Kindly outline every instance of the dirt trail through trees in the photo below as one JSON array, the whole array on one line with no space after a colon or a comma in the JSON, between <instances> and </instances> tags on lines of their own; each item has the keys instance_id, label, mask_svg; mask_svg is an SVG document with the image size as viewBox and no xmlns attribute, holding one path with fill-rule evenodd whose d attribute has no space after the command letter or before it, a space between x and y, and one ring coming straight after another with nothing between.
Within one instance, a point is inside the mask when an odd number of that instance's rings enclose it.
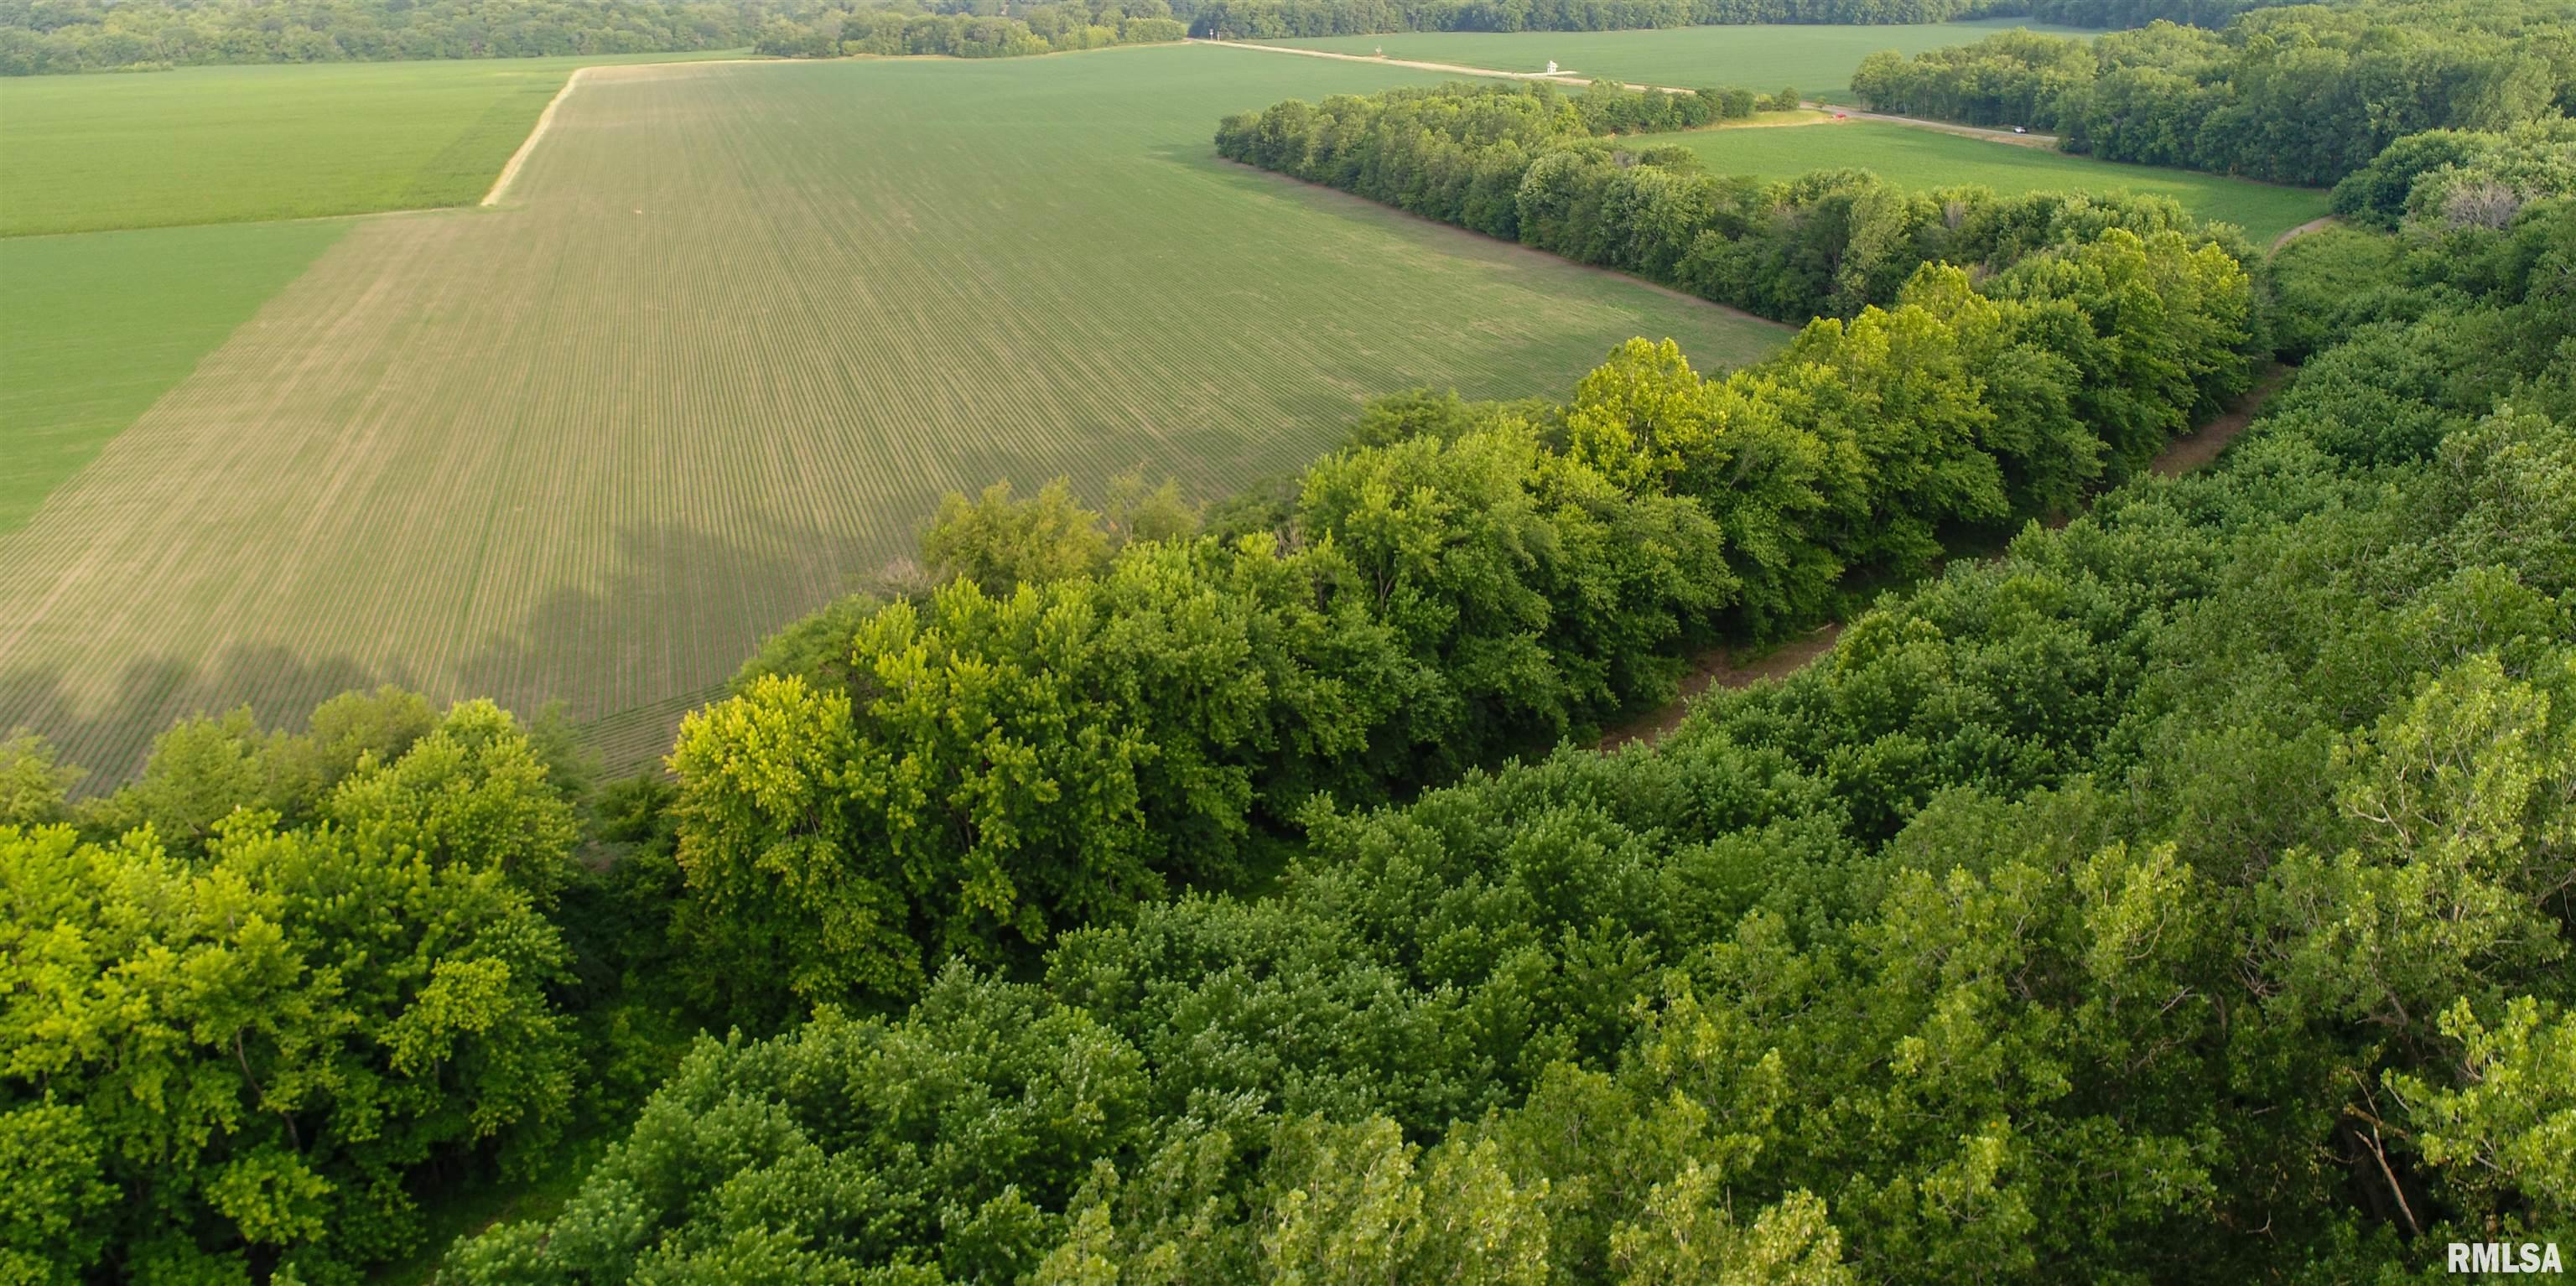
<instances>
[{"instance_id":1,"label":"dirt trail through trees","mask_svg":"<svg viewBox=\"0 0 2576 1286\"><path fill-rule=\"evenodd\" d=\"M1787 677L1829 651L1842 629L1842 622L1830 622L1771 650L1748 649L1742 662L1737 661L1738 649L1718 648L1697 657L1674 699L1607 730L1594 747L1600 751L1615 751L1634 742L1655 743L1683 722L1690 704L1712 688L1738 689L1764 679ZM2149 466L2157 476L2175 477L2205 466L2249 426L2253 418L2286 381L2291 368L2275 365L2230 409L2170 445Z\"/></svg>"},{"instance_id":2,"label":"dirt trail through trees","mask_svg":"<svg viewBox=\"0 0 2576 1286\"><path fill-rule=\"evenodd\" d=\"M2337 216L2329 215L2314 219L2285 231L2275 238L2269 247L2269 252L2276 253L2294 239L2322 230L2337 223Z\"/></svg>"},{"instance_id":3,"label":"dirt trail through trees","mask_svg":"<svg viewBox=\"0 0 2576 1286\"><path fill-rule=\"evenodd\" d=\"M2285 384L2291 368L2277 365L2265 372L2235 406L2186 436L2175 440L2152 462L2151 469L2160 476L2175 477L2207 465L2250 425L2253 415Z\"/></svg>"}]
</instances>

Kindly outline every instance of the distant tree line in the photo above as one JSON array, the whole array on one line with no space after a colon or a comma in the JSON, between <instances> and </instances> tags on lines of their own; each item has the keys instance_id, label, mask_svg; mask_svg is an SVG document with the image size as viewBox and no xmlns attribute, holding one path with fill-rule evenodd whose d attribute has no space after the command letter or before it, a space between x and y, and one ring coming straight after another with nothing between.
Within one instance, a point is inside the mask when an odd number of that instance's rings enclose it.
<instances>
[{"instance_id":1,"label":"distant tree line","mask_svg":"<svg viewBox=\"0 0 2576 1286\"><path fill-rule=\"evenodd\" d=\"M2563 116L2576 96L2576 5L2566 0L2502 0L2494 4L2410 3L2259 9L2242 14L2218 32L2165 23L2085 41L2016 31L1910 58L1890 51L1870 55L1854 73L1852 88L1873 109L1985 125L2019 125L2063 134L2063 148L2112 160L2193 168L2288 183L2328 185L2368 163L2398 138L2438 129L2496 131Z\"/></svg>"},{"instance_id":2,"label":"distant tree line","mask_svg":"<svg viewBox=\"0 0 2576 1286\"><path fill-rule=\"evenodd\" d=\"M168 66L596 55L737 48L749 44L761 9L759 0L725 4L706 0L303 0L0 0L0 75L25 75Z\"/></svg>"},{"instance_id":3,"label":"distant tree line","mask_svg":"<svg viewBox=\"0 0 2576 1286\"><path fill-rule=\"evenodd\" d=\"M840 52L990 57L1204 36L1255 38L1417 30L1600 30L1750 22L1905 23L1941 21L1973 11L1970 0L1375 0L1134 0L1026 5L996 0L320 0L0 0L0 76L203 65L596 55L754 47L776 56L835 56Z\"/></svg>"},{"instance_id":4,"label":"distant tree line","mask_svg":"<svg viewBox=\"0 0 2576 1286\"><path fill-rule=\"evenodd\" d=\"M1973 0L1210 0L1175 6L1194 35L1241 40L1415 31L1584 31L1762 23L1901 24L1942 22L1979 11Z\"/></svg>"},{"instance_id":5,"label":"distant tree line","mask_svg":"<svg viewBox=\"0 0 2576 1286\"><path fill-rule=\"evenodd\" d=\"M763 23L753 49L760 54L787 57L836 57L850 55L940 55L969 58L1017 56L1183 39L1187 31L1163 0L1075 0L1069 3L1022 5L1006 17L959 12L926 12L888 5L829 5L807 18L772 17Z\"/></svg>"},{"instance_id":6,"label":"distant tree line","mask_svg":"<svg viewBox=\"0 0 2576 1286\"><path fill-rule=\"evenodd\" d=\"M923 541L938 587L840 604L776 637L681 735L669 778L595 787L560 723L386 691L335 698L290 734L232 715L171 728L137 781L78 803L40 740L0 738L0 1265L11 1280L344 1281L417 1245L439 1207L604 1125L616 1140L557 1210L468 1236L441 1271L471 1286L639 1281L1793 1283L2258 1279L2287 1258L2329 1281L2420 1274L2445 1240L2567 1240L2576 913L2576 201L2538 199L2501 228L2422 217L2358 254L2283 254L2279 308L2358 301L2218 470L2116 489L2078 518L1855 614L1829 659L1779 683L1709 696L1661 747L1496 761L1668 686L1676 653L1717 632L1776 632L1833 587L1838 562L1913 560L1906 528L2038 504L2032 441L2117 450L2095 407L2177 405L2238 386L2245 362L2225 341L2253 283L2176 232L2070 234L1987 276L1927 264L1889 307L1817 323L1774 362L1704 379L1667 345L1626 344L1563 404L1383 398L1295 485L1200 506L1138 483L1093 514L1060 488L949 499Z\"/></svg>"},{"instance_id":7,"label":"distant tree line","mask_svg":"<svg viewBox=\"0 0 2576 1286\"><path fill-rule=\"evenodd\" d=\"M743 48L775 56L839 56L845 53L1005 56L1179 39L1185 32L1164 0L1120 0L1021 5L1005 16L996 0L864 3L835 0L515 0L497 4L473 0L312 0L209 0L204 4L155 0L0 0L0 76L201 65L596 55Z\"/></svg>"},{"instance_id":8,"label":"distant tree line","mask_svg":"<svg viewBox=\"0 0 2576 1286\"><path fill-rule=\"evenodd\" d=\"M2130 29L2161 21L2218 29L2245 11L2299 2L2295 0L2001 0L1978 11L1981 17L2019 16L2054 25L2111 29Z\"/></svg>"}]
</instances>

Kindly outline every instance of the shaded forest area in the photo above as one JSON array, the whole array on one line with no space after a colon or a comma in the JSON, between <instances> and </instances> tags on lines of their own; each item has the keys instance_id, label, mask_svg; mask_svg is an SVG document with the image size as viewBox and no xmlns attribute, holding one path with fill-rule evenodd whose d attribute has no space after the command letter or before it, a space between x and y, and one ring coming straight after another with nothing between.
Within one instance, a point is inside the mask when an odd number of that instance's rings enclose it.
<instances>
[{"instance_id":1,"label":"shaded forest area","mask_svg":"<svg viewBox=\"0 0 2576 1286\"><path fill-rule=\"evenodd\" d=\"M561 1199L458 1241L442 1281L1678 1282L2390 1280L2431 1270L2446 1240L2576 1240L2576 1023L2566 962L2576 894L2576 201L2536 196L2501 220L2453 218L2433 143L2389 155L2369 199L2395 226L2303 237L2271 262L2158 206L1945 197L1929 224L1868 216L1895 196L1793 205L1799 229L1723 222L1779 200L1724 204L1683 245L1756 246L1743 282L1804 271L1831 308L1773 361L1705 378L1668 345L1632 341L1558 402L1476 403L1428 389L1380 399L1302 476L1206 504L1136 481L1091 511L1062 488L951 497L925 527L922 578L844 601L777 636L681 734L664 775L598 783L559 721L389 691L336 698L291 732L232 714L173 727L139 780L86 800L36 737L0 742L0 1271L25 1280L345 1281L416 1248L477 1192L560 1169L572 1140L600 1141ZM1618 159L1609 100L1453 89L1334 101L1405 138L1456 112L1576 158L1521 173L1512 218L1616 246L1675 244ZM1686 656L1713 641L1779 638L1829 613L1849 620L1833 652L1784 681L1710 695L1664 743L1603 755L1577 747L1608 717L1667 697ZM2135 476L2138 461L2237 391L2275 352L2304 364L2216 468L2178 479ZM1436 204L1474 190L1480 165L1377 148L1351 184ZM1238 149L1307 140L1286 108L1226 123ZM2002 556L1919 575L1960 537L2012 531Z\"/></svg>"},{"instance_id":2,"label":"shaded forest area","mask_svg":"<svg viewBox=\"0 0 2576 1286\"><path fill-rule=\"evenodd\" d=\"M2352 5L2254 9L2215 31L2168 23L2082 40L2016 31L1910 58L1890 52L1872 54L1853 75L1852 87L1871 109L1983 125L2018 125L2061 135L2064 149L2118 161L2192 168L2311 186L2331 185L2371 162L2398 139L2431 130L2510 131L2563 122L2576 99L2576 9L2570 0L2366 0ZM2555 136L2563 158L2576 149L2563 129Z\"/></svg>"}]
</instances>

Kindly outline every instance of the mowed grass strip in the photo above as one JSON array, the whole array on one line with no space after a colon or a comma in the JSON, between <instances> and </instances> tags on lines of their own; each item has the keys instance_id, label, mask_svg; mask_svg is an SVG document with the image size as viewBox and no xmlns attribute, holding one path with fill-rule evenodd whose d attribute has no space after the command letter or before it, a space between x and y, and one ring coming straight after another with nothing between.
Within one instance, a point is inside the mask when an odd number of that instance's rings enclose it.
<instances>
[{"instance_id":1,"label":"mowed grass strip","mask_svg":"<svg viewBox=\"0 0 2576 1286\"><path fill-rule=\"evenodd\" d=\"M151 733L178 716L245 703L280 720L345 687L399 681L445 698L488 693L523 711L562 698L629 767L660 752L681 708L726 678L764 635L905 557L942 491L1066 476L1095 499L1119 471L1175 476L1202 497L1301 466L1339 437L1363 395L1427 383L1477 396L1560 394L1621 339L1672 336L1704 367L1771 352L1787 332L1690 299L1215 159L1209 134L1228 111L1432 77L1367 66L1206 47L1160 47L999 62L871 62L624 69L587 76L521 174L507 208L362 221L0 546L0 599L27 610L0 623L0 727L32 723L109 781L135 767Z\"/></svg>"},{"instance_id":2,"label":"mowed grass strip","mask_svg":"<svg viewBox=\"0 0 2576 1286\"><path fill-rule=\"evenodd\" d=\"M0 445L0 533L22 525L54 488L77 471L344 232L344 224L314 222L135 231L0 240Z\"/></svg>"},{"instance_id":3,"label":"mowed grass strip","mask_svg":"<svg viewBox=\"0 0 2576 1286\"><path fill-rule=\"evenodd\" d=\"M458 205L478 201L550 99L578 66L708 58L724 55L684 54L282 66L202 67L153 74L0 78L0 236L286 219Z\"/></svg>"},{"instance_id":4,"label":"mowed grass strip","mask_svg":"<svg viewBox=\"0 0 2576 1286\"><path fill-rule=\"evenodd\" d=\"M2039 190L2122 191L2170 196L2199 219L2237 224L2261 247L2282 232L2331 212L2328 191L2272 185L2199 172L2113 163L2054 151L1875 121L1845 120L1789 128L1709 130L1640 137L1639 145L1677 143L1698 153L1712 172L1783 180L1825 168L1866 168L1902 186L1919 189L1976 184L2007 194Z\"/></svg>"},{"instance_id":5,"label":"mowed grass strip","mask_svg":"<svg viewBox=\"0 0 2576 1286\"><path fill-rule=\"evenodd\" d=\"M1282 40L1270 43L1365 56L1382 49L1387 58L1437 62L1504 71L1539 72L1553 59L1565 72L1585 77L1611 77L1625 82L1687 88L1741 86L1766 93L1792 86L1811 100L1849 102L1849 78L1866 54L1888 48L1911 54L1931 49L1972 43L2000 30L2024 27L2057 34L2092 35L2089 30L2028 23L2017 19L1987 19L1935 24L1867 25L1740 25L1597 32L1420 32Z\"/></svg>"}]
</instances>

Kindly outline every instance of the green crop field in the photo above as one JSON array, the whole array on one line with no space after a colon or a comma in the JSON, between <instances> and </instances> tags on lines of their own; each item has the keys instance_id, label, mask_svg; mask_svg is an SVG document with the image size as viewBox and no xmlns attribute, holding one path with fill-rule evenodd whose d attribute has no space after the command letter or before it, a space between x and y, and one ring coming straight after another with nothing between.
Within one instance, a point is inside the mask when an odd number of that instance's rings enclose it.
<instances>
[{"instance_id":1,"label":"green crop field","mask_svg":"<svg viewBox=\"0 0 2576 1286\"><path fill-rule=\"evenodd\" d=\"M141 75L0 77L0 236L295 218L466 204L479 200L548 102L577 66L722 56L690 54L295 66L204 67Z\"/></svg>"},{"instance_id":2,"label":"green crop field","mask_svg":"<svg viewBox=\"0 0 2576 1286\"><path fill-rule=\"evenodd\" d=\"M759 638L907 554L941 491L1067 475L1089 496L1123 470L1174 474L1201 496L1303 464L1332 441L1362 395L1424 383L1478 395L1559 394L1620 339L1673 335L1700 364L1718 367L1771 351L1787 332L1676 295L1215 159L1209 135L1226 112L1433 77L1386 68L1208 47L1161 46L1018 60L684 65L599 72L568 96L501 207L358 220L0 544L0 728L31 724L109 780L133 769L151 732L192 711L244 704L280 720L347 686L397 681L443 697L488 693L523 711L560 697L624 766L661 752L679 711L723 680ZM12 291L13 334L48 325Z\"/></svg>"},{"instance_id":3,"label":"green crop field","mask_svg":"<svg viewBox=\"0 0 2576 1286\"><path fill-rule=\"evenodd\" d=\"M1933 24L1887 25L1738 25L1599 32L1425 32L1286 40L1273 43L1350 54L1370 54L1382 48L1388 58L1438 62L1507 71L1541 72L1551 60L1575 75L1614 77L1627 82L1691 88L1740 86L1768 92L1788 86L1817 101L1850 101L1849 76L1867 54L1887 48L1909 53L1974 42L1998 30L2020 27L2063 34L2096 33L2005 18Z\"/></svg>"},{"instance_id":4,"label":"green crop field","mask_svg":"<svg viewBox=\"0 0 2576 1286\"><path fill-rule=\"evenodd\" d=\"M1832 167L1868 168L1896 183L1917 188L1978 184L2006 193L2040 190L2127 191L2171 196L2198 218L2235 223L2261 246L2287 229L2330 213L2329 194L2324 190L2276 186L2198 172L2111 163L2049 150L1875 121L1853 120L1794 127L1696 131L1651 137L1654 143L1679 143L1698 153L1713 172L1781 179Z\"/></svg>"},{"instance_id":5,"label":"green crop field","mask_svg":"<svg viewBox=\"0 0 2576 1286\"><path fill-rule=\"evenodd\" d=\"M0 310L0 534L21 526L53 488L70 477L340 236L345 224L325 221L144 230L0 240L0 280L7 292Z\"/></svg>"}]
</instances>

